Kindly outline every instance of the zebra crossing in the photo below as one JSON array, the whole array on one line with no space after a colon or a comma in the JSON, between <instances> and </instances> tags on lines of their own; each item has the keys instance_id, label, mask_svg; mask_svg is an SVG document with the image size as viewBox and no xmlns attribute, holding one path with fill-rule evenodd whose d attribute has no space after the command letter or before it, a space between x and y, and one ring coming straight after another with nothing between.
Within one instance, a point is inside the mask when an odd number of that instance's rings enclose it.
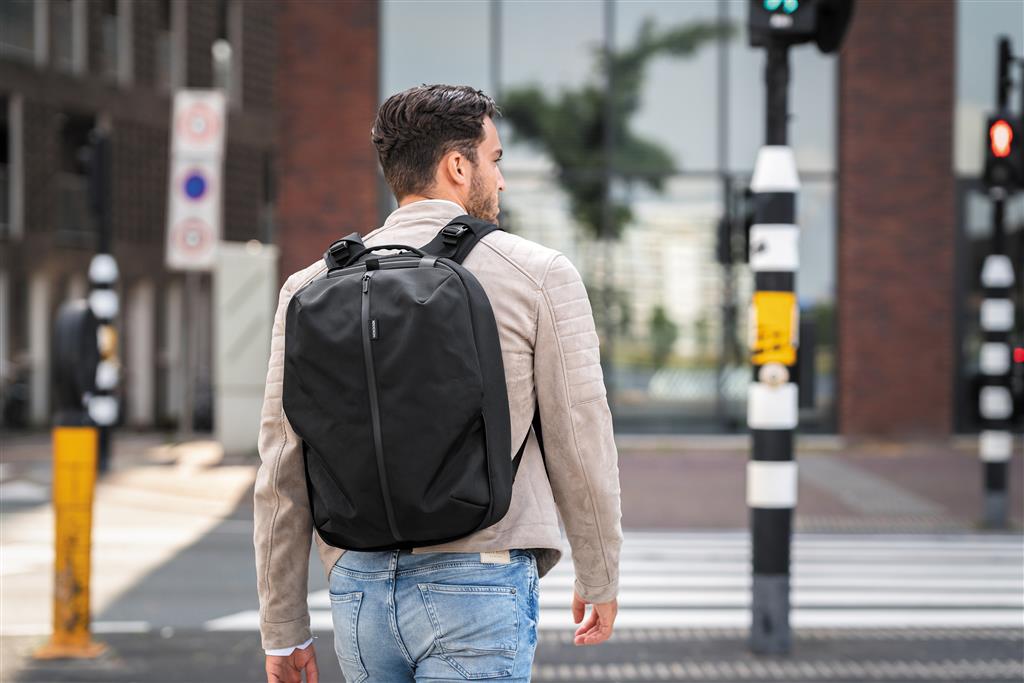
<instances>
[{"instance_id":1,"label":"zebra crossing","mask_svg":"<svg viewBox=\"0 0 1024 683\"><path fill-rule=\"evenodd\" d=\"M1022 628L1024 624L1024 538L1009 534L824 534L796 533L792 544L790 625L795 629L850 628L896 629L961 628ZM619 610L616 630L645 629L743 628L750 624L750 540L748 532L633 532L626 532L620 560ZM563 560L540 581L540 631L545 632L574 630L570 610L574 574L568 550ZM332 627L328 591L319 589L308 596L313 630L330 631ZM207 630L257 630L258 614L253 609L206 622Z\"/></svg>"},{"instance_id":2,"label":"zebra crossing","mask_svg":"<svg viewBox=\"0 0 1024 683\"><path fill-rule=\"evenodd\" d=\"M790 622L793 628L976 628L1021 627L1024 623L1024 544L1018 535L846 535L796 534L792 545ZM619 612L615 628L736 628L748 626L750 618L750 542L748 532L633 533L625 537L620 565ZM572 628L570 611L573 578L571 564L557 566L541 583L540 629Z\"/></svg>"}]
</instances>

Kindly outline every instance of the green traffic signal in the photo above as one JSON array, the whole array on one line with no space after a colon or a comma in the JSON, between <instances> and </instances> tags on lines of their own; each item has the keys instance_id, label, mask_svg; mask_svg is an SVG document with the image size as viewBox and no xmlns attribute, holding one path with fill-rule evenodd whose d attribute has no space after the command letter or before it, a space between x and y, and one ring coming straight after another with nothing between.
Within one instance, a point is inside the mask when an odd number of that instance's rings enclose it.
<instances>
[{"instance_id":1,"label":"green traffic signal","mask_svg":"<svg viewBox=\"0 0 1024 683\"><path fill-rule=\"evenodd\" d=\"M781 7L787 14L791 14L799 8L799 0L763 0L763 8L771 13L777 10Z\"/></svg>"},{"instance_id":2,"label":"green traffic signal","mask_svg":"<svg viewBox=\"0 0 1024 683\"><path fill-rule=\"evenodd\" d=\"M782 4L782 0L764 0L763 5L765 10L770 11L774 11L778 9Z\"/></svg>"}]
</instances>

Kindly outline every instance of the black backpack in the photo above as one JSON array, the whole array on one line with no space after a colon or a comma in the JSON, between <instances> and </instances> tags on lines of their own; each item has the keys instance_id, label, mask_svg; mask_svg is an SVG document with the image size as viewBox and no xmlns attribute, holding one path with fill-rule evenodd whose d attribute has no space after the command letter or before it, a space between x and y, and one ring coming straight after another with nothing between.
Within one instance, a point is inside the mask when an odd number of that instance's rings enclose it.
<instances>
[{"instance_id":1,"label":"black backpack","mask_svg":"<svg viewBox=\"0 0 1024 683\"><path fill-rule=\"evenodd\" d=\"M282 402L288 420L302 442L308 493L314 525L323 540L336 547L365 551L420 547L454 540L498 522L508 511L514 478L527 440L512 459L508 398L498 332L489 300L477 279L461 263L476 243L498 226L464 214L452 220L431 242L419 249L403 245L364 246L357 232L332 244L324 256L328 271L296 291L287 308ZM402 250L402 254L374 255L375 250ZM535 410L533 425L540 439L539 419Z\"/></svg>"}]
</instances>

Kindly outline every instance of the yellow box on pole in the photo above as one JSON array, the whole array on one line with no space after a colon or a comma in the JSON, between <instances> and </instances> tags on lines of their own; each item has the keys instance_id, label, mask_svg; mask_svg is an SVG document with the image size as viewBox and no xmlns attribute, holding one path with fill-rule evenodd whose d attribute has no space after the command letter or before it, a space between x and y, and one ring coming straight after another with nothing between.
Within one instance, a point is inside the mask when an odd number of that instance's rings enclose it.
<instances>
[{"instance_id":1,"label":"yellow box on pole","mask_svg":"<svg viewBox=\"0 0 1024 683\"><path fill-rule=\"evenodd\" d=\"M798 330L796 296L793 292L773 291L758 291L753 294L752 309L752 324L755 328L752 338L752 363L758 366L773 363L789 366L796 364L796 347Z\"/></svg>"},{"instance_id":2,"label":"yellow box on pole","mask_svg":"<svg viewBox=\"0 0 1024 683\"><path fill-rule=\"evenodd\" d=\"M42 659L67 658L94 658L106 651L106 645L91 640L90 588L92 505L95 485L98 444L98 430L94 427L72 427L58 426L53 429L53 500L55 512L55 577L53 611L53 631L49 643L36 650L34 657Z\"/></svg>"}]
</instances>

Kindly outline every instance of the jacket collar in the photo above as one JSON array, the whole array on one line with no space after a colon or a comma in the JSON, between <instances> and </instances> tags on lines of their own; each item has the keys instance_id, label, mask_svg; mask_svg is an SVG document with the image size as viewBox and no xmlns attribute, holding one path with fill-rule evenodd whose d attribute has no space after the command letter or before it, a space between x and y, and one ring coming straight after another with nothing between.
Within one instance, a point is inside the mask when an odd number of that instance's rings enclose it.
<instances>
[{"instance_id":1,"label":"jacket collar","mask_svg":"<svg viewBox=\"0 0 1024 683\"><path fill-rule=\"evenodd\" d=\"M436 232L440 228L435 226L442 226L454 218L467 213L461 205L449 200L439 199L427 199L410 203L393 211L386 220L383 226L364 236L365 240L382 232L404 227L413 228L427 226Z\"/></svg>"}]
</instances>

